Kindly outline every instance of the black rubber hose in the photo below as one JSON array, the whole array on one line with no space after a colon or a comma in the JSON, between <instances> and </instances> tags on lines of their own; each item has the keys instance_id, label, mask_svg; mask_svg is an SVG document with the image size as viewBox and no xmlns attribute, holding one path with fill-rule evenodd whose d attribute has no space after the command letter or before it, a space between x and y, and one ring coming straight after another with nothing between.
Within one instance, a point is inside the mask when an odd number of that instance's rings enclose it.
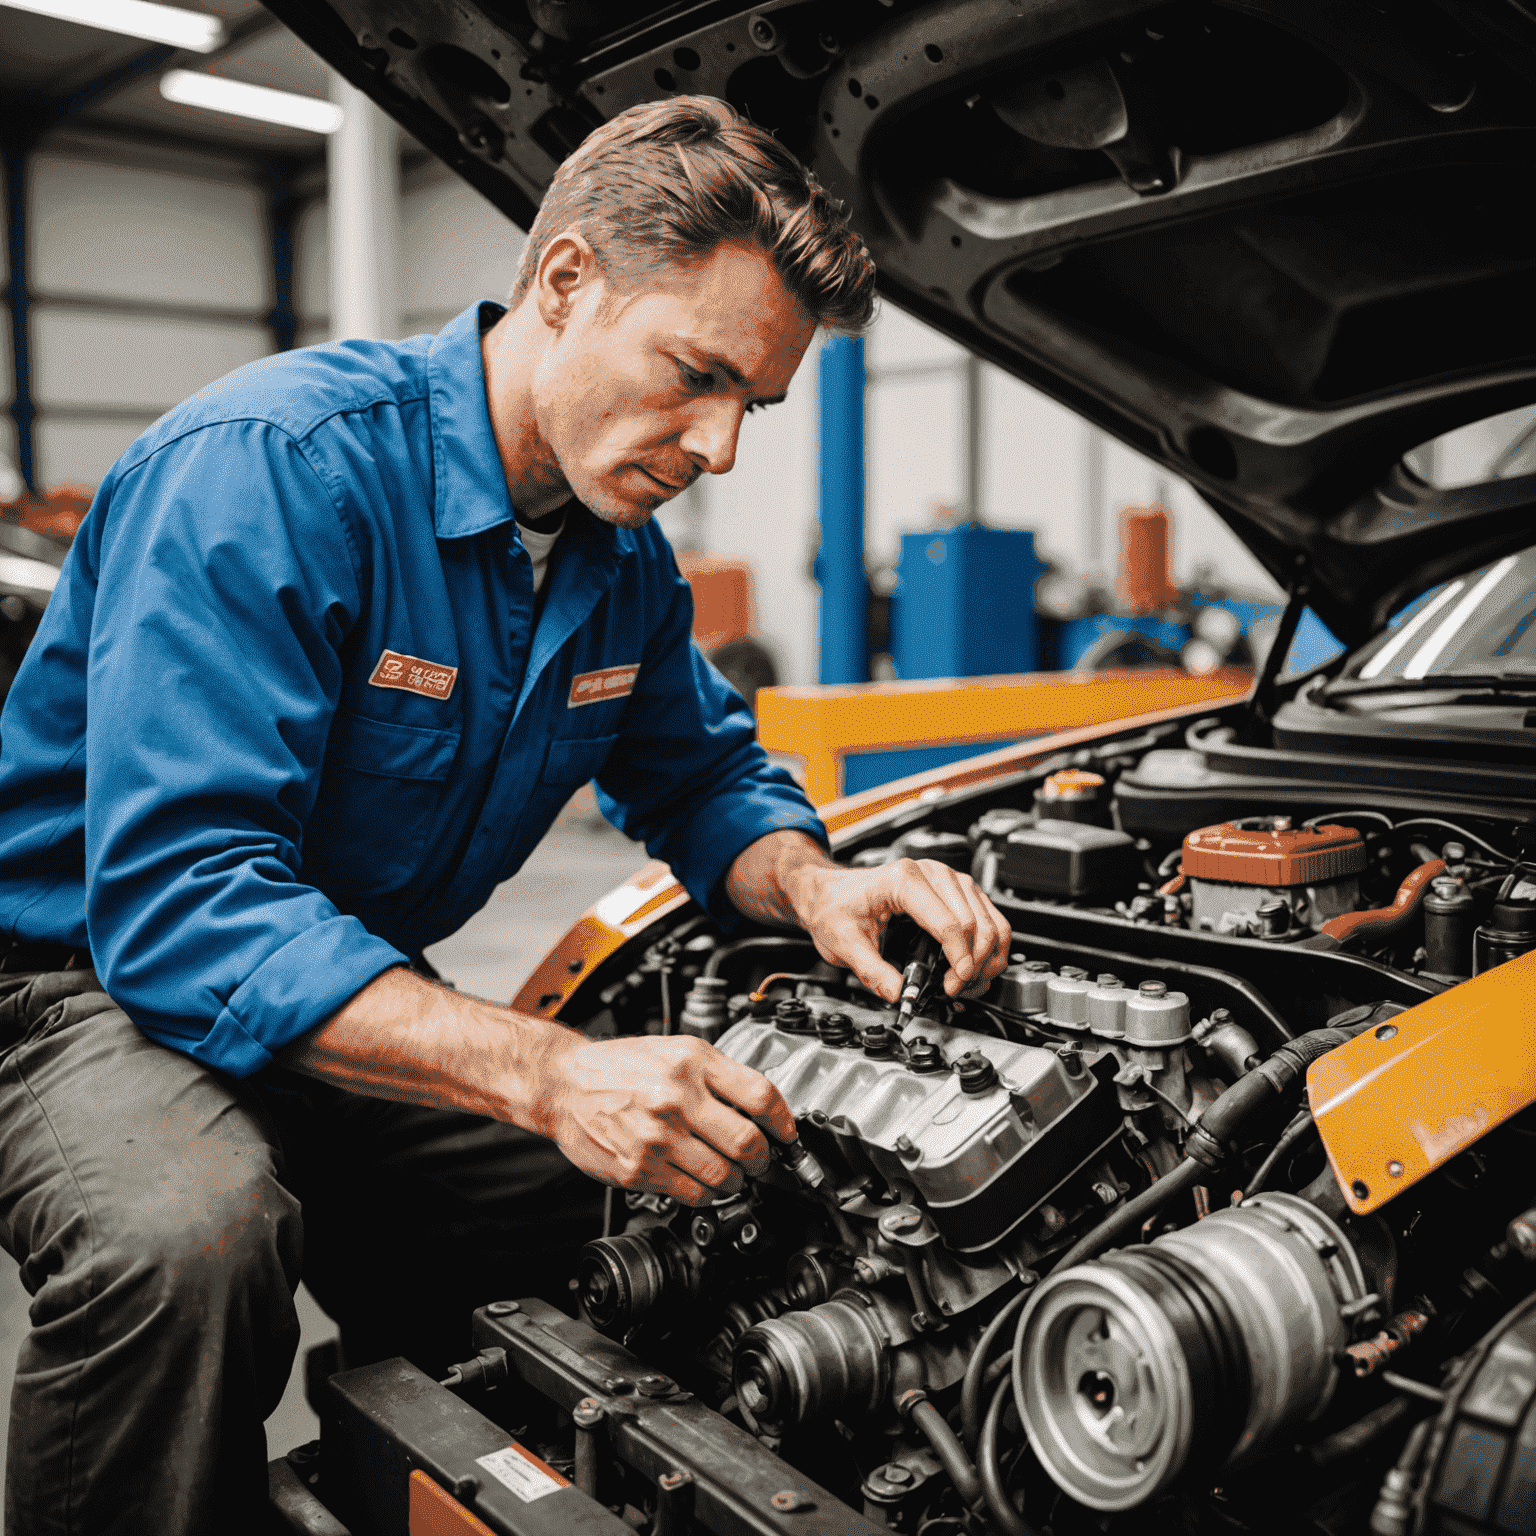
<instances>
[{"instance_id":1,"label":"black rubber hose","mask_svg":"<svg viewBox=\"0 0 1536 1536\"><path fill-rule=\"evenodd\" d=\"M982 1485L976 1469L962 1444L933 1402L923 1399L910 1409L910 1421L923 1434L955 1486L966 1508L971 1508L984 1497Z\"/></svg>"},{"instance_id":2,"label":"black rubber hose","mask_svg":"<svg viewBox=\"0 0 1536 1536\"><path fill-rule=\"evenodd\" d=\"M1178 1195L1191 1188L1212 1172L1206 1165L1189 1157L1141 1193L1123 1204L1075 1244L1054 1267L1055 1273L1097 1257L1108 1249L1119 1246Z\"/></svg>"},{"instance_id":3,"label":"black rubber hose","mask_svg":"<svg viewBox=\"0 0 1536 1536\"><path fill-rule=\"evenodd\" d=\"M741 953L761 949L777 949L787 947L814 948L811 939L786 936L753 936L716 948L706 960L702 975L716 977L722 965L728 960Z\"/></svg>"},{"instance_id":4,"label":"black rubber hose","mask_svg":"<svg viewBox=\"0 0 1536 1536\"><path fill-rule=\"evenodd\" d=\"M980 1435L983 1411L983 1379L989 1356L1004 1331L1026 1302L1030 1293L1028 1289L1023 1289L1006 1303L988 1325L972 1354L966 1368L960 1399L962 1440L967 1451L974 1454Z\"/></svg>"},{"instance_id":5,"label":"black rubber hose","mask_svg":"<svg viewBox=\"0 0 1536 1536\"><path fill-rule=\"evenodd\" d=\"M1273 1148L1260 1164L1244 1193L1244 1199L1262 1192L1269 1178L1287 1157L1296 1151L1304 1139L1315 1130L1310 1111L1303 1110L1286 1129Z\"/></svg>"},{"instance_id":6,"label":"black rubber hose","mask_svg":"<svg viewBox=\"0 0 1536 1536\"><path fill-rule=\"evenodd\" d=\"M1275 1101L1303 1079L1309 1064L1370 1026L1369 1018L1352 1027L1315 1029L1284 1044L1208 1106L1197 1123L1192 1137L1213 1153L1212 1162L1190 1157L1141 1193L1117 1209L1066 1253L1054 1267L1056 1273L1095 1257L1117 1245L1173 1199L1214 1172L1214 1157L1222 1156L1253 1115Z\"/></svg>"},{"instance_id":7,"label":"black rubber hose","mask_svg":"<svg viewBox=\"0 0 1536 1536\"><path fill-rule=\"evenodd\" d=\"M1277 1048L1267 1059L1247 1073L1207 1107L1191 1135L1191 1148L1199 1148L1204 1159L1213 1164L1226 1154L1231 1144L1254 1115L1288 1094L1303 1080L1311 1063L1371 1027L1369 1015L1356 1024L1341 1028L1324 1028L1307 1032Z\"/></svg>"},{"instance_id":8,"label":"black rubber hose","mask_svg":"<svg viewBox=\"0 0 1536 1536\"><path fill-rule=\"evenodd\" d=\"M1012 1389L1011 1381L1004 1379L998 1383L983 1423L978 1450L978 1469L982 1493L994 1524L1007 1536L1037 1536L1035 1529L1015 1508L1008 1497L1001 1468L998 1440L1001 1423Z\"/></svg>"}]
</instances>

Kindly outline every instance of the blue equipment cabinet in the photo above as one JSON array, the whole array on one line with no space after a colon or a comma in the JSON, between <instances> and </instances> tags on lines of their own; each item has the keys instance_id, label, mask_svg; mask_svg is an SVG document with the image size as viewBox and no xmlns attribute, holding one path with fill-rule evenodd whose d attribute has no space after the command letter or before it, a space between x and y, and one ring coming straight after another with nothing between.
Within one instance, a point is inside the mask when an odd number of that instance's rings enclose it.
<instances>
[{"instance_id":1,"label":"blue equipment cabinet","mask_svg":"<svg viewBox=\"0 0 1536 1536\"><path fill-rule=\"evenodd\" d=\"M1045 567L1036 554L1034 532L967 524L904 536L892 606L892 656L900 679L976 676L1036 671L1040 660L1034 588Z\"/></svg>"}]
</instances>

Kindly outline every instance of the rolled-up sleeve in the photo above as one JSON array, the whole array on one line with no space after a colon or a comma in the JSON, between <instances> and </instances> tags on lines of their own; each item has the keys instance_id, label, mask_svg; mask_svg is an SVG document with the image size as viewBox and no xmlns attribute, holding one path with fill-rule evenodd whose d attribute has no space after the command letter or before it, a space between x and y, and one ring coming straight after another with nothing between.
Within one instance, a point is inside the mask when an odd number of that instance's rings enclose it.
<instances>
[{"instance_id":1,"label":"rolled-up sleeve","mask_svg":"<svg viewBox=\"0 0 1536 1536\"><path fill-rule=\"evenodd\" d=\"M87 666L86 916L92 952L103 986L147 1034L224 1072L243 1077L265 1066L277 1050L320 1024L373 978L406 958L301 879L303 830L314 801L342 679L341 646L361 607L358 571L344 516L302 446L275 426L253 421L206 426L162 447L117 480L100 541L97 602Z\"/></svg>"},{"instance_id":2,"label":"rolled-up sleeve","mask_svg":"<svg viewBox=\"0 0 1536 1536\"><path fill-rule=\"evenodd\" d=\"M736 858L756 840L774 831L799 830L829 847L825 827L789 773L771 764L756 738L754 720L744 701L691 641L692 593L663 545L668 582L662 621L649 638L619 741L596 781L600 806L608 819L669 865L693 898L729 931L741 918L725 892L725 879Z\"/></svg>"}]
</instances>

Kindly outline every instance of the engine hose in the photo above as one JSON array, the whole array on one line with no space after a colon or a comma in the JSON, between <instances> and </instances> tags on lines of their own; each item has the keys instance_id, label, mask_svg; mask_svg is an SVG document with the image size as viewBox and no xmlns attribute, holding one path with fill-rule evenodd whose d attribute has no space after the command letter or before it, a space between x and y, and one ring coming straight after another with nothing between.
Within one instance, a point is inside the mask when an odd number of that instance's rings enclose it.
<instances>
[{"instance_id":1,"label":"engine hose","mask_svg":"<svg viewBox=\"0 0 1536 1536\"><path fill-rule=\"evenodd\" d=\"M1009 1300L990 1322L972 1353L965 1372L960 1399L962 1440L967 1450L974 1454L980 1435L983 1411L984 1373L991 1353L1006 1328L1028 1300L1030 1290L1026 1287Z\"/></svg>"},{"instance_id":2,"label":"engine hose","mask_svg":"<svg viewBox=\"0 0 1536 1536\"><path fill-rule=\"evenodd\" d=\"M1137 1196L1122 1205L1072 1247L1054 1267L1059 1272L1097 1256L1120 1243L1178 1195L1200 1183L1223 1162L1232 1143L1252 1116L1281 1098L1304 1079L1307 1069L1318 1058L1372 1026L1369 1016L1350 1026L1312 1030L1282 1045L1209 1105L1193 1128L1187 1145L1191 1155Z\"/></svg>"},{"instance_id":3,"label":"engine hose","mask_svg":"<svg viewBox=\"0 0 1536 1536\"><path fill-rule=\"evenodd\" d=\"M702 974L709 977L718 976L722 965L740 953L763 949L780 949L788 947L809 948L814 947L810 939L785 936L753 936L716 948L710 955L705 963Z\"/></svg>"},{"instance_id":4,"label":"engine hose","mask_svg":"<svg viewBox=\"0 0 1536 1536\"><path fill-rule=\"evenodd\" d=\"M1218 1167L1243 1127L1258 1113L1291 1093L1303 1080L1312 1062L1373 1026L1368 1015L1350 1026L1315 1029L1283 1044L1208 1106L1190 1134L1186 1150L1209 1170ZM1152 1189L1161 1188L1162 1179Z\"/></svg>"},{"instance_id":5,"label":"engine hose","mask_svg":"<svg viewBox=\"0 0 1536 1536\"><path fill-rule=\"evenodd\" d=\"M1061 1271L1094 1258L1111 1248L1119 1246L1174 1198L1202 1181L1212 1171L1202 1162L1192 1157L1186 1159L1140 1194L1123 1204L1069 1250L1054 1268Z\"/></svg>"},{"instance_id":6,"label":"engine hose","mask_svg":"<svg viewBox=\"0 0 1536 1536\"><path fill-rule=\"evenodd\" d=\"M983 1423L978 1450L978 1469L982 1492L989 1513L995 1525L1007 1536L1037 1536L1035 1529L1014 1507L1006 1491L1000 1462L999 1435L1002 1419L1012 1391L1012 1382L1005 1379L998 1383Z\"/></svg>"},{"instance_id":7,"label":"engine hose","mask_svg":"<svg viewBox=\"0 0 1536 1536\"><path fill-rule=\"evenodd\" d=\"M1318 932L1344 946L1357 936L1373 938L1387 935L1395 931L1415 913L1428 890L1431 880L1447 872L1444 859L1435 858L1421 864L1404 879L1392 903L1385 907L1343 914L1324 923Z\"/></svg>"},{"instance_id":8,"label":"engine hose","mask_svg":"<svg viewBox=\"0 0 1536 1536\"><path fill-rule=\"evenodd\" d=\"M1310 1111L1304 1109L1286 1129L1271 1151L1264 1159L1244 1192L1245 1199L1262 1192L1270 1176L1288 1155L1294 1152L1314 1129Z\"/></svg>"},{"instance_id":9,"label":"engine hose","mask_svg":"<svg viewBox=\"0 0 1536 1536\"><path fill-rule=\"evenodd\" d=\"M910 1405L907 1411L913 1425L922 1433L952 1481L966 1508L971 1508L985 1496L977 1470L960 1441L936 1406L924 1396Z\"/></svg>"}]
</instances>

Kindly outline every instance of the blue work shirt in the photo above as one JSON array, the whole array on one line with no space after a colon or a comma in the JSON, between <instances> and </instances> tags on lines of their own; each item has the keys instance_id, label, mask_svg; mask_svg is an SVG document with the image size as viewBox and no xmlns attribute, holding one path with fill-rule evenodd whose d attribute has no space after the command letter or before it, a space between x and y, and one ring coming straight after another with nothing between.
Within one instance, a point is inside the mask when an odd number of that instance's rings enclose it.
<instances>
[{"instance_id":1,"label":"blue work shirt","mask_svg":"<svg viewBox=\"0 0 1536 1536\"><path fill-rule=\"evenodd\" d=\"M619 530L572 506L539 605L489 421L479 334L498 309L475 305L438 334L397 343L349 342L288 353L241 368L163 417L113 466L97 494L0 719L0 932L89 948L103 986L147 1034L229 1074L248 1075L332 1014L375 976L457 930L522 863L576 787L595 777L604 814L671 867L696 900L729 926L723 880L734 858L763 834L794 827L826 842L820 821L788 775L769 766L742 701L691 643L692 598L658 527Z\"/></svg>"}]
</instances>

